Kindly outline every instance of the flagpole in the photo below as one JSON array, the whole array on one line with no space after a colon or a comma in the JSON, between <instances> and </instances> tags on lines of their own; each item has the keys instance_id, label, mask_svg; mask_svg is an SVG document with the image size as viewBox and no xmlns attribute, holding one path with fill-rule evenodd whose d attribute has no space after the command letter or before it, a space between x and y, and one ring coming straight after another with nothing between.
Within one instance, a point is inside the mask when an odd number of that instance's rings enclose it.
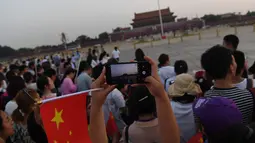
<instances>
[{"instance_id":1,"label":"flagpole","mask_svg":"<svg viewBox=\"0 0 255 143\"><path fill-rule=\"evenodd\" d=\"M164 31L163 24L162 15L160 7L160 2L161 1L157 0L158 2L158 6L159 16L161 28L161 37L164 36Z\"/></svg>"},{"instance_id":2,"label":"flagpole","mask_svg":"<svg viewBox=\"0 0 255 143\"><path fill-rule=\"evenodd\" d=\"M66 95L61 96L48 99L42 100L40 104L42 104L53 101L58 100L60 99L69 97L79 95L83 93L87 93L101 90L104 88L95 88L97 89L92 89L84 91L74 93Z\"/></svg>"}]
</instances>

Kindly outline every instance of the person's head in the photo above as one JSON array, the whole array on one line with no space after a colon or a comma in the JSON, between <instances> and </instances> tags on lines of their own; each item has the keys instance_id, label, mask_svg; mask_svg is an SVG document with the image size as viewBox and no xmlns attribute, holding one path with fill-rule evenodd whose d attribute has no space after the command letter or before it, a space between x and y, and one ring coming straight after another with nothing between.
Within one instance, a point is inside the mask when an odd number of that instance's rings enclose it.
<instances>
[{"instance_id":1,"label":"person's head","mask_svg":"<svg viewBox=\"0 0 255 143\"><path fill-rule=\"evenodd\" d=\"M0 137L5 141L6 141L8 137L12 136L15 132L13 126L13 122L11 118L12 117L10 117L4 112L0 110Z\"/></svg>"},{"instance_id":2,"label":"person's head","mask_svg":"<svg viewBox=\"0 0 255 143\"><path fill-rule=\"evenodd\" d=\"M245 56L243 52L239 51L234 51L233 54L234 57L237 65L236 72L236 76L242 76L244 71L245 65Z\"/></svg>"},{"instance_id":3,"label":"person's head","mask_svg":"<svg viewBox=\"0 0 255 143\"><path fill-rule=\"evenodd\" d=\"M17 65L13 64L12 63L9 67L9 70L13 72L17 75L18 75L19 71L19 67Z\"/></svg>"},{"instance_id":4,"label":"person's head","mask_svg":"<svg viewBox=\"0 0 255 143\"><path fill-rule=\"evenodd\" d=\"M17 109L15 109L12 115L12 118L15 123L19 123L21 122L23 123L28 116L33 110L36 106L36 104L40 99L40 98L39 94L35 91L31 89L27 89L25 88L21 90L20 90L15 98L15 100L18 106Z\"/></svg>"},{"instance_id":5,"label":"person's head","mask_svg":"<svg viewBox=\"0 0 255 143\"><path fill-rule=\"evenodd\" d=\"M177 75L175 80L173 84L168 88L168 94L172 99L173 97L173 101L175 101L183 103L189 103L193 102L196 96L202 93L202 90L201 90L199 85L195 83L195 79L189 74L179 74L181 75Z\"/></svg>"},{"instance_id":6,"label":"person's head","mask_svg":"<svg viewBox=\"0 0 255 143\"><path fill-rule=\"evenodd\" d=\"M19 71L20 75L22 75L26 72L28 71L28 67L26 65L22 65L19 67Z\"/></svg>"},{"instance_id":7,"label":"person's head","mask_svg":"<svg viewBox=\"0 0 255 143\"><path fill-rule=\"evenodd\" d=\"M34 79L33 80L33 76L31 72L28 72L24 73L23 77L25 81L25 83L32 83Z\"/></svg>"},{"instance_id":8,"label":"person's head","mask_svg":"<svg viewBox=\"0 0 255 143\"><path fill-rule=\"evenodd\" d=\"M64 69L66 69L71 68L71 66L70 62L65 62L64 65Z\"/></svg>"},{"instance_id":9,"label":"person's head","mask_svg":"<svg viewBox=\"0 0 255 143\"><path fill-rule=\"evenodd\" d=\"M42 93L40 94L50 93L55 87L53 82L49 77L42 75L44 76L40 76L38 79L36 85L37 83L37 86L38 90Z\"/></svg>"},{"instance_id":10,"label":"person's head","mask_svg":"<svg viewBox=\"0 0 255 143\"><path fill-rule=\"evenodd\" d=\"M232 126L237 124L241 124L242 122L242 115L235 103L232 100L216 95L215 96L203 98L198 98L193 105L193 109L194 115L196 115L200 121L201 125L203 126L205 134L206 134L209 140L213 139L218 136L227 129Z\"/></svg>"},{"instance_id":11,"label":"person's head","mask_svg":"<svg viewBox=\"0 0 255 143\"><path fill-rule=\"evenodd\" d=\"M92 73L92 69L90 65L85 61L81 61L80 64L79 68L78 75L83 72L85 72L89 75L93 74Z\"/></svg>"},{"instance_id":12,"label":"person's head","mask_svg":"<svg viewBox=\"0 0 255 143\"><path fill-rule=\"evenodd\" d=\"M102 52L99 57L99 61L102 61L105 56L106 58L106 52Z\"/></svg>"},{"instance_id":13,"label":"person's head","mask_svg":"<svg viewBox=\"0 0 255 143\"><path fill-rule=\"evenodd\" d=\"M169 56L165 54L161 54L158 59L159 65L157 66L161 67L165 66L170 65L170 61Z\"/></svg>"},{"instance_id":14,"label":"person's head","mask_svg":"<svg viewBox=\"0 0 255 143\"><path fill-rule=\"evenodd\" d=\"M7 85L7 90L8 96L12 97L10 98L12 99L16 96L19 91L26 87L25 82L20 76L13 76L9 82L8 87Z\"/></svg>"},{"instance_id":15,"label":"person's head","mask_svg":"<svg viewBox=\"0 0 255 143\"><path fill-rule=\"evenodd\" d=\"M226 35L223 39L223 44L225 47L230 49L234 51L237 50L239 42L239 38L235 35L229 34L231 35Z\"/></svg>"},{"instance_id":16,"label":"person's head","mask_svg":"<svg viewBox=\"0 0 255 143\"><path fill-rule=\"evenodd\" d=\"M3 72L4 71L4 67L3 64L0 63L0 72Z\"/></svg>"},{"instance_id":17,"label":"person's head","mask_svg":"<svg viewBox=\"0 0 255 143\"><path fill-rule=\"evenodd\" d=\"M139 118L145 116L150 115L154 115L154 114L156 111L156 106L155 99L151 94L147 88L146 86L138 86L133 89L131 94L129 97L127 105L128 109L129 112L134 119L135 120L139 120Z\"/></svg>"},{"instance_id":18,"label":"person's head","mask_svg":"<svg viewBox=\"0 0 255 143\"><path fill-rule=\"evenodd\" d=\"M117 51L118 49L118 47L114 47L114 50Z\"/></svg>"},{"instance_id":19,"label":"person's head","mask_svg":"<svg viewBox=\"0 0 255 143\"><path fill-rule=\"evenodd\" d=\"M188 71L188 66L186 62L186 61L183 60L179 60L175 62L174 67L176 75L182 74L183 73L187 73Z\"/></svg>"},{"instance_id":20,"label":"person's head","mask_svg":"<svg viewBox=\"0 0 255 143\"><path fill-rule=\"evenodd\" d=\"M96 55L96 50L94 48L92 51L93 56L94 55Z\"/></svg>"},{"instance_id":21,"label":"person's head","mask_svg":"<svg viewBox=\"0 0 255 143\"><path fill-rule=\"evenodd\" d=\"M67 77L72 79L72 81L75 77L76 72L73 68L69 68L65 71L61 84L66 77L67 79Z\"/></svg>"},{"instance_id":22,"label":"person's head","mask_svg":"<svg viewBox=\"0 0 255 143\"><path fill-rule=\"evenodd\" d=\"M64 63L65 61L65 59L63 57L61 60L61 63Z\"/></svg>"},{"instance_id":23,"label":"person's head","mask_svg":"<svg viewBox=\"0 0 255 143\"><path fill-rule=\"evenodd\" d=\"M141 50L140 48L136 50L135 53L135 60L138 61L145 61L144 57L145 55L142 49Z\"/></svg>"},{"instance_id":24,"label":"person's head","mask_svg":"<svg viewBox=\"0 0 255 143\"><path fill-rule=\"evenodd\" d=\"M236 70L236 63L234 58L232 54L232 51L222 46L218 45L215 46L207 50L206 52L202 54L201 60L201 64L205 71L215 80L223 80L227 78L232 78L232 76L235 76Z\"/></svg>"},{"instance_id":25,"label":"person's head","mask_svg":"<svg viewBox=\"0 0 255 143\"><path fill-rule=\"evenodd\" d=\"M45 62L44 63L43 61L42 66L44 70L45 71L51 68L51 63L48 61Z\"/></svg>"},{"instance_id":26,"label":"person's head","mask_svg":"<svg viewBox=\"0 0 255 143\"><path fill-rule=\"evenodd\" d=\"M29 69L30 69L34 70L35 68L35 63L33 61L29 62L29 66L28 64Z\"/></svg>"},{"instance_id":27,"label":"person's head","mask_svg":"<svg viewBox=\"0 0 255 143\"><path fill-rule=\"evenodd\" d=\"M57 74L55 70L51 68L49 70L48 68L45 72L44 70L44 75L52 79L53 82L56 80Z\"/></svg>"}]
</instances>

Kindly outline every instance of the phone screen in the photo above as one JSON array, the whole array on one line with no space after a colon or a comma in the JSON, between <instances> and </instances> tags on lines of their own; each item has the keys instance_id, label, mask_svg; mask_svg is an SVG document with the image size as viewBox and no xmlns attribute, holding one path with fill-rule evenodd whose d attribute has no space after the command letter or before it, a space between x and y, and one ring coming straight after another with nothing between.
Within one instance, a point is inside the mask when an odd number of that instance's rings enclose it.
<instances>
[{"instance_id":1,"label":"phone screen","mask_svg":"<svg viewBox=\"0 0 255 143\"><path fill-rule=\"evenodd\" d=\"M106 79L108 84L128 84L143 83L146 77L151 75L151 65L147 62L132 62L128 63L120 63L109 65L106 66Z\"/></svg>"},{"instance_id":2,"label":"phone screen","mask_svg":"<svg viewBox=\"0 0 255 143\"><path fill-rule=\"evenodd\" d=\"M118 64L110 65L111 73L111 77L112 81L116 81L116 83L137 83L137 78L139 73L138 72L138 67L137 63L129 63L125 64Z\"/></svg>"}]
</instances>

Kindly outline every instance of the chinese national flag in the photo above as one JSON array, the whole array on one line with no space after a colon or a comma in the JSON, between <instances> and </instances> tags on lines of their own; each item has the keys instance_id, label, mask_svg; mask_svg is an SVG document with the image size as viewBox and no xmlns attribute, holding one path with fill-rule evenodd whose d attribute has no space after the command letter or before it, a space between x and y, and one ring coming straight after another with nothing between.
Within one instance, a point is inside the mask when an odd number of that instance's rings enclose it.
<instances>
[{"instance_id":1,"label":"chinese national flag","mask_svg":"<svg viewBox=\"0 0 255 143\"><path fill-rule=\"evenodd\" d=\"M204 142L203 139L203 134L202 133L198 133L192 137L187 143L203 143Z\"/></svg>"},{"instance_id":2,"label":"chinese national flag","mask_svg":"<svg viewBox=\"0 0 255 143\"><path fill-rule=\"evenodd\" d=\"M112 112L110 112L109 119L106 126L107 134L108 136L113 137L114 134L118 132L118 129L116 123L112 114Z\"/></svg>"},{"instance_id":3,"label":"chinese national flag","mask_svg":"<svg viewBox=\"0 0 255 143\"><path fill-rule=\"evenodd\" d=\"M50 143L89 143L91 142L89 137L88 130L87 120L86 105L86 96L89 94L87 92L74 95L68 95L63 97L57 98L47 102L43 103L40 109L42 119L44 127L45 130L47 135L48 141Z\"/></svg>"}]
</instances>

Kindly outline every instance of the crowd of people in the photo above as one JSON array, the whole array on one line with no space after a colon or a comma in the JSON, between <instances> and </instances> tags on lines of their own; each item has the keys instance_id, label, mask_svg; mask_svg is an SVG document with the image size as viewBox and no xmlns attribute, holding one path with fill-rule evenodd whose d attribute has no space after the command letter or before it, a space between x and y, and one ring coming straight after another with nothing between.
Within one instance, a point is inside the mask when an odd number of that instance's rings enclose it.
<instances>
[{"instance_id":1,"label":"crowd of people","mask_svg":"<svg viewBox=\"0 0 255 143\"><path fill-rule=\"evenodd\" d=\"M201 65L203 70L196 72L194 76L188 73L189 69L185 59L176 61L172 67L170 64L170 57L166 54L161 54L158 59L158 63L145 55L142 49L135 50L135 59L129 59L132 61L148 61L151 65L151 75L145 79L145 84L141 84L127 85L123 84L113 85L107 85L105 78L105 65L118 63L120 59L120 52L116 46L112 53L108 54L102 47L100 52L96 49L90 50L85 55L81 55L78 51L74 53L72 57L65 57L58 54L47 56L43 59L27 59L23 61L20 60L7 66L0 63L0 143L48 143L47 136L44 130L40 115L40 108L37 103L42 100L97 88L102 88L101 90L93 91L87 98L87 102L86 106L88 114L88 120L90 140L94 143L104 143L108 142L117 143L233 143L255 143L255 128L254 124L255 118L255 80L253 79L255 74L255 63L248 69L245 55L242 51L238 50L239 38L234 35L228 35L224 37L222 45L215 45L204 52L201 56ZM84 56L87 60L79 60ZM249 75L254 75L250 79ZM200 135L198 139L196 137Z\"/></svg>"}]
</instances>

